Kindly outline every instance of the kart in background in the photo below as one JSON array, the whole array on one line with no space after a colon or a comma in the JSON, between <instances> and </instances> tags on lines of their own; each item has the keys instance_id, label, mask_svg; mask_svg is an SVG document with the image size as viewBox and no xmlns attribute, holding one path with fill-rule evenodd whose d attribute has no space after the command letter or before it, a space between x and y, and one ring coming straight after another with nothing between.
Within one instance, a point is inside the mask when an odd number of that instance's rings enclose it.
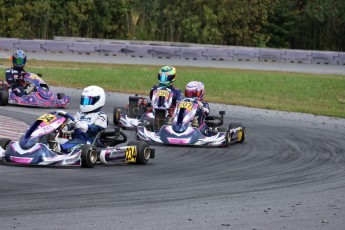
<instances>
[{"instance_id":1,"label":"kart in background","mask_svg":"<svg viewBox=\"0 0 345 230\"><path fill-rule=\"evenodd\" d=\"M94 167L96 163L114 164L122 162L131 163L146 164L150 158L154 158L155 154L154 148L153 150L144 141L134 141L130 142L125 146L118 145L127 141L127 137L119 128L112 131L101 131L96 137L93 143L89 144L79 144L72 148L67 152L62 150L60 144L68 140L71 132L64 129L68 124L68 122L74 121L73 116L63 111L55 111L55 112L44 114L37 119L22 136L19 141L14 142L9 139L4 138L0 138L0 162L4 163L26 165L70 166L80 166L86 168L90 168Z\"/></svg>"},{"instance_id":2,"label":"kart in background","mask_svg":"<svg viewBox=\"0 0 345 230\"><path fill-rule=\"evenodd\" d=\"M223 117L225 114L224 110L219 112L220 116L209 116L205 119L205 123L210 127L212 132L210 134L206 135L200 132L198 122L195 116L198 106L196 99L185 98L178 103L174 112L172 119L166 123L157 131L151 131L144 126L146 125L139 125L137 128L137 139L149 142L177 145L192 145L201 146L224 147L232 144L245 142L246 134L246 127L241 123L230 123L228 127L224 131L224 128L219 126L223 125Z\"/></svg>"},{"instance_id":3,"label":"kart in background","mask_svg":"<svg viewBox=\"0 0 345 230\"><path fill-rule=\"evenodd\" d=\"M0 96L0 105L3 106L10 104L30 106L37 107L46 107L65 108L70 102L70 97L65 95L64 93L58 93L56 94L51 91L48 85L44 82L40 76L34 73L27 72L22 74L24 79L22 87L24 88L30 85L35 86L32 92L26 95L21 96L17 96L7 84L5 81L0 81L0 89L1 87Z\"/></svg>"},{"instance_id":4,"label":"kart in background","mask_svg":"<svg viewBox=\"0 0 345 230\"><path fill-rule=\"evenodd\" d=\"M138 96L129 96L129 103L124 109L118 108L114 108L113 119L114 124L119 126L123 128L132 129L136 129L137 126L144 123L147 128L152 131L154 130L158 130L164 123L172 114L172 110L171 108L173 97L173 92L168 88L164 87L160 87L153 91L152 101L147 98Z\"/></svg>"}]
</instances>

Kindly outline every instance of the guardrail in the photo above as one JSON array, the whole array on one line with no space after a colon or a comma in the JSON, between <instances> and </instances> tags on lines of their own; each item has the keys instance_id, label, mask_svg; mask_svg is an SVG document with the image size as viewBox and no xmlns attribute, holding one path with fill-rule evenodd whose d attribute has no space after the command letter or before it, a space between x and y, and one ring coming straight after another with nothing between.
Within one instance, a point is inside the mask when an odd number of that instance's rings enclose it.
<instances>
[{"instance_id":1,"label":"guardrail","mask_svg":"<svg viewBox=\"0 0 345 230\"><path fill-rule=\"evenodd\" d=\"M268 62L291 63L319 64L322 65L345 65L345 52L339 52L302 50L277 49L228 46L221 46L181 43L157 42L111 40L73 38L56 37L55 40L31 40L11 38L0 38L0 50L12 51L19 49L31 52L71 53L91 55L126 56L137 58L181 59L188 60L236 61L249 61Z\"/></svg>"}]
</instances>

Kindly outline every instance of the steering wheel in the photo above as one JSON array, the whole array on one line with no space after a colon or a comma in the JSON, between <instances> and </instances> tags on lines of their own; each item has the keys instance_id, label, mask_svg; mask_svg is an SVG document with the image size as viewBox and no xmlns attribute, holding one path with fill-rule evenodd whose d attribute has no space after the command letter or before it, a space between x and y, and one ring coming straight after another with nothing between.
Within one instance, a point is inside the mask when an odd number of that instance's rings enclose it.
<instances>
[{"instance_id":1,"label":"steering wheel","mask_svg":"<svg viewBox=\"0 0 345 230\"><path fill-rule=\"evenodd\" d=\"M70 114L62 110L58 110L53 112L55 113L66 118L69 118L71 121L75 121L75 118Z\"/></svg>"}]
</instances>

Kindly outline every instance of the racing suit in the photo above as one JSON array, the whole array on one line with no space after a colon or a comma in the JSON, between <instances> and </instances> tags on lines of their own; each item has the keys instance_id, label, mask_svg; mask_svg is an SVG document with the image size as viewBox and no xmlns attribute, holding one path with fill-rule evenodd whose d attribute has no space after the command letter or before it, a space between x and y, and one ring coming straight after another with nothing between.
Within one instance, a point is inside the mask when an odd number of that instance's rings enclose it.
<instances>
[{"instance_id":1,"label":"racing suit","mask_svg":"<svg viewBox=\"0 0 345 230\"><path fill-rule=\"evenodd\" d=\"M10 68L6 69L5 74L6 81L8 85L17 96L21 96L25 94L24 87L23 89L24 81L24 77L22 74L26 72L23 68L13 67L14 68Z\"/></svg>"},{"instance_id":2,"label":"racing suit","mask_svg":"<svg viewBox=\"0 0 345 230\"><path fill-rule=\"evenodd\" d=\"M207 131L209 131L209 128L204 121L207 115L208 116L210 112L209 104L207 102L199 101L198 102L198 109L197 109L195 117L196 117L198 121L199 127L200 132L204 134L204 135L208 135L211 134Z\"/></svg>"},{"instance_id":3,"label":"racing suit","mask_svg":"<svg viewBox=\"0 0 345 230\"><path fill-rule=\"evenodd\" d=\"M169 86L165 88L167 88L170 89L173 93L174 94L172 102L171 108L170 108L172 112L175 109L177 102L182 100L183 99L183 95L181 91L173 86ZM154 90L155 90L160 87L163 87L161 86L155 85L151 88L150 93L150 100L152 100Z\"/></svg>"},{"instance_id":4,"label":"racing suit","mask_svg":"<svg viewBox=\"0 0 345 230\"><path fill-rule=\"evenodd\" d=\"M74 130L74 134L72 135L72 139L66 142L61 144L61 151L66 153L71 151L73 147L79 144L91 144L94 140L97 134L102 131L106 129L108 125L108 121L106 113L100 111L96 111L85 113L79 111L74 115L75 121L73 122Z\"/></svg>"}]
</instances>

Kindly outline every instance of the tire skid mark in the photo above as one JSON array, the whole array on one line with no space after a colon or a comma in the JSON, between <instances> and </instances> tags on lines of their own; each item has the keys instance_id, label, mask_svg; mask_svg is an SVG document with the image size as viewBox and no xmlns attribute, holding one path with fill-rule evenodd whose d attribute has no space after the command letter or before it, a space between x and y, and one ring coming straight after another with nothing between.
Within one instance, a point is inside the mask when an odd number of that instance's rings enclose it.
<instances>
[{"instance_id":1,"label":"tire skid mark","mask_svg":"<svg viewBox=\"0 0 345 230\"><path fill-rule=\"evenodd\" d=\"M1 116L0 114L0 138L8 138L12 140L19 140L21 136L26 130L28 127L28 125L24 122L18 120L11 117Z\"/></svg>"}]
</instances>

